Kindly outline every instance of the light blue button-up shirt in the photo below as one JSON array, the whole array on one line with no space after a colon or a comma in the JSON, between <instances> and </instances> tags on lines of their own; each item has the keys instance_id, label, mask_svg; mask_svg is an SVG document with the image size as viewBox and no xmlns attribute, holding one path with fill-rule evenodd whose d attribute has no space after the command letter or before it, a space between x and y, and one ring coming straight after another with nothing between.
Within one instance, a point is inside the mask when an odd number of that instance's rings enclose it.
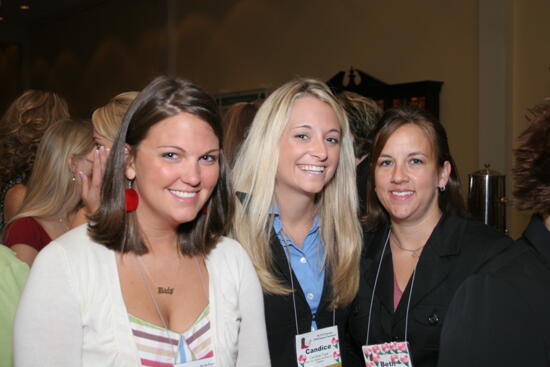
<instances>
[{"instance_id":1,"label":"light blue button-up shirt","mask_svg":"<svg viewBox=\"0 0 550 367\"><path fill-rule=\"evenodd\" d=\"M319 306L323 290L325 270L323 265L324 245L321 236L319 216L315 216L314 221L311 227L308 231L301 247L297 246L290 238L282 232L282 225L279 214L278 208L274 205L270 211L274 216L273 228L278 238L281 245L285 248L285 239L288 246L285 251L287 258L290 257L290 263L293 271L302 289L307 301L313 315L315 315ZM314 319L312 322L312 329L318 329Z\"/></svg>"}]
</instances>

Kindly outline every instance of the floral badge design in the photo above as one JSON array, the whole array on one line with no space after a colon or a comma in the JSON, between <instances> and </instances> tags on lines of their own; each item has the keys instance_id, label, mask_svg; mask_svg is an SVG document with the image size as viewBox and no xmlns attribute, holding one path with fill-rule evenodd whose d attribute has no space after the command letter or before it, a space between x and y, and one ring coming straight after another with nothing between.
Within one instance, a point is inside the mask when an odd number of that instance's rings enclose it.
<instances>
[{"instance_id":1,"label":"floral badge design","mask_svg":"<svg viewBox=\"0 0 550 367\"><path fill-rule=\"evenodd\" d=\"M366 363L366 367L379 367L383 365L388 365L385 363L391 362L393 366L410 367L410 357L408 351L408 346L406 342L392 342L378 345L364 346L363 350Z\"/></svg>"},{"instance_id":2,"label":"floral badge design","mask_svg":"<svg viewBox=\"0 0 550 367\"><path fill-rule=\"evenodd\" d=\"M331 344L337 349L339 349L339 339L335 337L333 337L331 341Z\"/></svg>"},{"instance_id":3,"label":"floral badge design","mask_svg":"<svg viewBox=\"0 0 550 367\"><path fill-rule=\"evenodd\" d=\"M298 363L299 363L301 367L304 367L305 363L307 360L307 356L303 354L301 354L298 358Z\"/></svg>"}]
</instances>

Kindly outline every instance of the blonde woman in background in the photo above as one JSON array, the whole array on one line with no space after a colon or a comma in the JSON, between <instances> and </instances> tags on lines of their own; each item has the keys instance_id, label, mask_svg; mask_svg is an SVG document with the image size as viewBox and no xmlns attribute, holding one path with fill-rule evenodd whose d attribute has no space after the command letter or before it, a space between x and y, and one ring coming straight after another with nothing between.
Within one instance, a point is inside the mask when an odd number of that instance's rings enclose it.
<instances>
[{"instance_id":1,"label":"blonde woman in background","mask_svg":"<svg viewBox=\"0 0 550 367\"><path fill-rule=\"evenodd\" d=\"M94 129L94 139L98 148L102 146L108 149L111 148L120 128L123 117L131 104L137 96L139 92L135 91L131 91L121 93L114 97L104 106L97 108L92 115L92 122Z\"/></svg>"},{"instance_id":2,"label":"blonde woman in background","mask_svg":"<svg viewBox=\"0 0 550 367\"><path fill-rule=\"evenodd\" d=\"M237 158L234 170L235 184L238 200L233 231L235 238L245 247L253 262L263 288L267 331L272 366L296 366L298 361L305 361L311 335L309 331L329 328L335 325L341 338L345 336L349 305L357 293L359 282L358 268L362 242L357 213L358 200L355 185L355 159L347 118L325 83L311 79L297 79L282 86L267 98L258 111ZM339 352L334 345L334 353L334 364L340 360Z\"/></svg>"},{"instance_id":3,"label":"blonde woman in background","mask_svg":"<svg viewBox=\"0 0 550 367\"><path fill-rule=\"evenodd\" d=\"M104 106L98 108L92 113L93 137L98 153L90 180L86 177L83 177L82 184L81 198L84 205L75 216L71 224L72 228L87 222L87 217L95 213L99 207L100 203L100 190L107 157L120 128L124 116L129 107L139 93L135 91L121 93L114 97Z\"/></svg>"},{"instance_id":4,"label":"blonde woman in background","mask_svg":"<svg viewBox=\"0 0 550 367\"><path fill-rule=\"evenodd\" d=\"M91 123L87 121L71 120L61 120L47 129L38 147L32 173L27 186L27 194L20 209L16 214L7 224L4 235L4 244L12 249L22 261L31 266L38 252L51 241L69 230L71 221L81 205L81 188L82 178L90 174L95 154Z\"/></svg>"},{"instance_id":5,"label":"blonde woman in background","mask_svg":"<svg viewBox=\"0 0 550 367\"><path fill-rule=\"evenodd\" d=\"M27 90L10 105L0 121L0 164L0 233L2 233L5 223L12 218L20 207L26 193L26 185L31 173L38 145L46 129L58 120L69 118L69 112L66 100L53 92L34 90Z\"/></svg>"}]
</instances>

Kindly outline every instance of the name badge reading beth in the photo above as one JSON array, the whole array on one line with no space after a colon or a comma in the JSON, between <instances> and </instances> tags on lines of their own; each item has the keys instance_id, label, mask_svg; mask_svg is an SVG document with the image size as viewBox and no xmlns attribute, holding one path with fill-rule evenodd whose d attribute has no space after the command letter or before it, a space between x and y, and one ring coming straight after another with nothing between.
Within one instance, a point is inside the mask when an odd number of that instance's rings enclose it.
<instances>
[{"instance_id":1,"label":"name badge reading beth","mask_svg":"<svg viewBox=\"0 0 550 367\"><path fill-rule=\"evenodd\" d=\"M205 358L207 359L203 359L190 362L182 363L175 364L174 367L213 367L215 366L213 358Z\"/></svg>"},{"instance_id":2,"label":"name badge reading beth","mask_svg":"<svg viewBox=\"0 0 550 367\"><path fill-rule=\"evenodd\" d=\"M368 345L363 346L362 349L366 367L412 367L408 345L408 342L392 342L380 344Z\"/></svg>"},{"instance_id":3,"label":"name badge reading beth","mask_svg":"<svg viewBox=\"0 0 550 367\"><path fill-rule=\"evenodd\" d=\"M296 335L296 347L297 365L300 367L342 367L337 326L332 326L302 334Z\"/></svg>"}]
</instances>

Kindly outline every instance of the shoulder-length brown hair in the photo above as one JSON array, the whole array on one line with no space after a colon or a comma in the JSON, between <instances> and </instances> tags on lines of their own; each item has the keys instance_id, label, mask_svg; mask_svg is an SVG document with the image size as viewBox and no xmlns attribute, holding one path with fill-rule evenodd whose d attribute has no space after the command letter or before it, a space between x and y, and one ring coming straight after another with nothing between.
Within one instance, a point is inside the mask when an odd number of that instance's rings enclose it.
<instances>
[{"instance_id":1,"label":"shoulder-length brown hair","mask_svg":"<svg viewBox=\"0 0 550 367\"><path fill-rule=\"evenodd\" d=\"M450 153L446 131L441 123L427 111L410 106L391 108L384 113L374 133L372 149L372 159L370 165L370 180L367 199L368 211L366 221L368 230L373 230L390 223L389 215L378 199L375 190L374 175L377 161L387 141L396 130L407 124L413 124L421 128L430 140L439 167L442 168L446 160L452 168L445 191L439 191L438 202L440 210L444 213L466 214L457 167Z\"/></svg>"},{"instance_id":2,"label":"shoulder-length brown hair","mask_svg":"<svg viewBox=\"0 0 550 367\"><path fill-rule=\"evenodd\" d=\"M92 223L89 229L91 238L111 249L122 253L131 252L144 255L148 251L139 228L135 212L125 212L125 190L127 183L125 172L127 161L125 147L129 147L129 154L135 154L136 148L145 137L152 126L169 117L185 112L196 116L210 125L222 146L223 135L220 116L216 102L210 95L189 81L161 76L152 81L137 97L130 107L124 118L118 135L111 150L106 167L101 194L101 205L97 213L90 218ZM207 254L216 244L221 236L227 233L233 216L233 203L231 199L232 188L228 176L227 164L221 150L220 155L220 173L218 181L206 207L192 222L181 224L178 228L178 242L181 253L187 255Z\"/></svg>"},{"instance_id":3,"label":"shoulder-length brown hair","mask_svg":"<svg viewBox=\"0 0 550 367\"><path fill-rule=\"evenodd\" d=\"M534 116L530 125L519 137L519 147L515 150L516 162L516 166L514 170L515 184L516 184L514 195L517 199L517 208L524 210L531 210L544 216L550 215L550 101L547 102L534 108L530 111Z\"/></svg>"}]
</instances>

